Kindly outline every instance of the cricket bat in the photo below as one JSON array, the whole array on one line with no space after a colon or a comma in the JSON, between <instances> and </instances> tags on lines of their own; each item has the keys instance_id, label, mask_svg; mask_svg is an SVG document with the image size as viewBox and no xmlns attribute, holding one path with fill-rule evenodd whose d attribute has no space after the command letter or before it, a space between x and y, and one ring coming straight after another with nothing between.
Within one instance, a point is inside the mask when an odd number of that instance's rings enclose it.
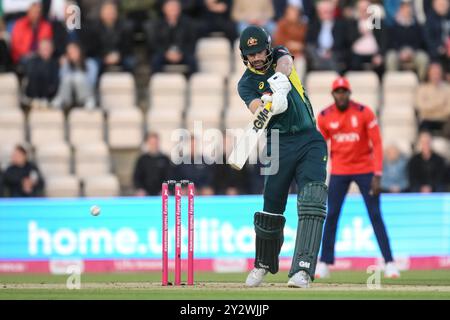
<instances>
[{"instance_id":1,"label":"cricket bat","mask_svg":"<svg viewBox=\"0 0 450 320\"><path fill-rule=\"evenodd\" d=\"M252 120L246 128L244 134L240 138L238 142L234 148L228 159L228 164L232 167L237 170L241 170L257 145L259 139L263 134L269 122L273 115L274 114L270 111L272 103L268 102L264 107L260 107L254 115Z\"/></svg>"}]
</instances>

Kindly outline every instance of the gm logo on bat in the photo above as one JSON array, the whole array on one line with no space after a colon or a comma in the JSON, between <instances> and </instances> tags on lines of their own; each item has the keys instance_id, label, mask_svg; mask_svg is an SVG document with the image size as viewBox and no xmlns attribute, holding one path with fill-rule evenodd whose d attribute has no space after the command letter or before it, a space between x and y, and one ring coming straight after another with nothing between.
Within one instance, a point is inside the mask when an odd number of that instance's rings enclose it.
<instances>
[{"instance_id":1,"label":"gm logo on bat","mask_svg":"<svg viewBox=\"0 0 450 320\"><path fill-rule=\"evenodd\" d=\"M269 111L267 108L263 108L259 113L256 119L254 120L253 125L253 130L256 132L263 128L268 119Z\"/></svg>"}]
</instances>

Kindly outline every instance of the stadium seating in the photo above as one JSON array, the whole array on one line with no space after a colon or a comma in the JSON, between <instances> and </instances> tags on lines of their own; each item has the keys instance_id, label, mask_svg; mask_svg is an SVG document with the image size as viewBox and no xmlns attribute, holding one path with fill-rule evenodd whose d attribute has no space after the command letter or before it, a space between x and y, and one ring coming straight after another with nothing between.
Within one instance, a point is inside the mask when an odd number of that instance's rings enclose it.
<instances>
[{"instance_id":1,"label":"stadium seating","mask_svg":"<svg viewBox=\"0 0 450 320\"><path fill-rule=\"evenodd\" d=\"M133 107L136 105L135 96L136 89L133 77L130 73L122 72L110 72L102 75L100 80L99 89L101 105L103 109L108 111L114 109L123 109Z\"/></svg>"},{"instance_id":2,"label":"stadium seating","mask_svg":"<svg viewBox=\"0 0 450 320\"><path fill-rule=\"evenodd\" d=\"M0 110L8 109L15 109L19 107L19 82L16 75L13 73L4 73L0 75L0 97L1 105Z\"/></svg>"},{"instance_id":3,"label":"stadium seating","mask_svg":"<svg viewBox=\"0 0 450 320\"><path fill-rule=\"evenodd\" d=\"M86 143L99 142L104 141L104 121L103 114L101 110L86 110L78 108L72 110L68 116L68 125L69 141L72 145L76 145Z\"/></svg>"},{"instance_id":4,"label":"stadium seating","mask_svg":"<svg viewBox=\"0 0 450 320\"><path fill-rule=\"evenodd\" d=\"M214 37L210 38L203 38L198 41L196 47L196 55L198 62L200 72L215 73L220 74L224 76L229 74L231 71L231 49L229 41L225 38L219 37Z\"/></svg>"},{"instance_id":5,"label":"stadium seating","mask_svg":"<svg viewBox=\"0 0 450 320\"><path fill-rule=\"evenodd\" d=\"M59 110L32 110L29 115L29 119L30 141L33 146L37 146L41 144L47 144L65 141L64 118L63 112Z\"/></svg>"},{"instance_id":6,"label":"stadium seating","mask_svg":"<svg viewBox=\"0 0 450 320\"><path fill-rule=\"evenodd\" d=\"M142 141L143 135L143 116L141 111L137 108L132 108L126 109L119 109L111 110L108 115L107 120L107 128L108 144L113 149L127 149L138 148Z\"/></svg>"},{"instance_id":7,"label":"stadium seating","mask_svg":"<svg viewBox=\"0 0 450 320\"><path fill-rule=\"evenodd\" d=\"M14 108L8 109L0 109L0 145L21 143L25 141L25 118L23 112L19 108L13 109Z\"/></svg>"},{"instance_id":8,"label":"stadium seating","mask_svg":"<svg viewBox=\"0 0 450 320\"><path fill-rule=\"evenodd\" d=\"M119 181L116 176L110 174L108 175L104 175L89 177L84 178L84 195L87 197L109 197L118 196L120 193L120 188Z\"/></svg>"},{"instance_id":9,"label":"stadium seating","mask_svg":"<svg viewBox=\"0 0 450 320\"><path fill-rule=\"evenodd\" d=\"M350 83L352 90L352 94L351 98L357 102L361 103L371 108L374 112L378 111L380 104L380 86L379 79L375 72L369 71L354 71L346 73L346 76Z\"/></svg>"},{"instance_id":10,"label":"stadium seating","mask_svg":"<svg viewBox=\"0 0 450 320\"><path fill-rule=\"evenodd\" d=\"M64 142L58 142L60 143L43 144L36 147L35 154L35 159L39 165L39 168L44 177L47 178L53 176L68 176L71 172L71 151L69 146Z\"/></svg>"},{"instance_id":11,"label":"stadium seating","mask_svg":"<svg viewBox=\"0 0 450 320\"><path fill-rule=\"evenodd\" d=\"M334 72L330 71L313 71L308 74L306 79L305 88L307 92L313 107L314 114L317 116L322 110L328 106L333 103L333 99L331 95L331 85L338 75Z\"/></svg>"},{"instance_id":12,"label":"stadium seating","mask_svg":"<svg viewBox=\"0 0 450 320\"><path fill-rule=\"evenodd\" d=\"M189 85L190 92L189 105L186 118L186 125L188 129L192 130L194 126L194 121L202 121L203 128L220 128L221 120L221 115L224 105L224 80L221 75L204 73L197 73L192 76Z\"/></svg>"},{"instance_id":13,"label":"stadium seating","mask_svg":"<svg viewBox=\"0 0 450 320\"><path fill-rule=\"evenodd\" d=\"M72 175L66 175L64 176L54 176L46 177L45 192L46 197L80 197L80 183L78 178Z\"/></svg>"},{"instance_id":14,"label":"stadium seating","mask_svg":"<svg viewBox=\"0 0 450 320\"><path fill-rule=\"evenodd\" d=\"M106 144L102 142L96 142L98 143L85 144L81 144L75 147L75 156L74 160L75 166L75 172L76 176L82 179L89 177L108 174L111 172L110 154L108 148Z\"/></svg>"}]
</instances>

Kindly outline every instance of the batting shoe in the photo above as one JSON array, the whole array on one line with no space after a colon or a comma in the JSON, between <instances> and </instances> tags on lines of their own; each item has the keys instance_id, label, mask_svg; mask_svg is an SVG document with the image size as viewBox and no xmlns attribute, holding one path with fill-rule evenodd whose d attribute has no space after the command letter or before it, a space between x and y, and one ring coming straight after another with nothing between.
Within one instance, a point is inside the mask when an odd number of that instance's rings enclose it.
<instances>
[{"instance_id":1,"label":"batting shoe","mask_svg":"<svg viewBox=\"0 0 450 320\"><path fill-rule=\"evenodd\" d=\"M330 273L329 268L327 264L323 262L319 262L319 263L316 268L315 277L316 278L321 279L328 278L330 277Z\"/></svg>"},{"instance_id":2,"label":"batting shoe","mask_svg":"<svg viewBox=\"0 0 450 320\"><path fill-rule=\"evenodd\" d=\"M400 273L394 262L390 262L385 265L385 267L384 274L385 278L392 278L392 279L401 277L400 276Z\"/></svg>"},{"instance_id":3,"label":"batting shoe","mask_svg":"<svg viewBox=\"0 0 450 320\"><path fill-rule=\"evenodd\" d=\"M302 270L293 275L289 280L288 283L288 287L295 288L309 288L310 286L311 279L307 272Z\"/></svg>"},{"instance_id":4,"label":"batting shoe","mask_svg":"<svg viewBox=\"0 0 450 320\"><path fill-rule=\"evenodd\" d=\"M265 276L268 272L269 271L263 268L254 268L249 274L245 282L246 286L251 287L255 287L259 286L262 282Z\"/></svg>"}]
</instances>

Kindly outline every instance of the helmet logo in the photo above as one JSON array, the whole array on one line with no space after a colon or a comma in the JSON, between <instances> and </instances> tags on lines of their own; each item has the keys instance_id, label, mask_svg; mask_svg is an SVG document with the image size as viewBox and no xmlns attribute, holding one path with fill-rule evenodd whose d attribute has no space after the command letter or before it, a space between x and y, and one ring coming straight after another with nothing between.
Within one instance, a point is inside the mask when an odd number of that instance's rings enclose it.
<instances>
[{"instance_id":1,"label":"helmet logo","mask_svg":"<svg viewBox=\"0 0 450 320\"><path fill-rule=\"evenodd\" d=\"M262 90L264 87L264 82L260 82L259 85L259 90Z\"/></svg>"},{"instance_id":2,"label":"helmet logo","mask_svg":"<svg viewBox=\"0 0 450 320\"><path fill-rule=\"evenodd\" d=\"M258 40L256 38L250 37L247 41L247 45L250 47L257 45L258 45Z\"/></svg>"}]
</instances>

